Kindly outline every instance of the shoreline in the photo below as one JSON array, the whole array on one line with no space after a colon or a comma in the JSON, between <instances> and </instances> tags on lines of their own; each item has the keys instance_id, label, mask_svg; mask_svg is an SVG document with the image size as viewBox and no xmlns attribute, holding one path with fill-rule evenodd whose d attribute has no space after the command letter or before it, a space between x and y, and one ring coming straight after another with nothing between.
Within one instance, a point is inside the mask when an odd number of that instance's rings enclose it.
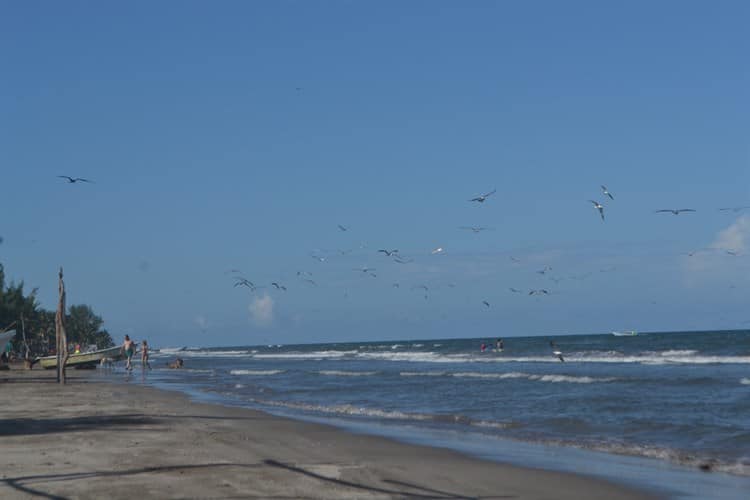
<instances>
[{"instance_id":1,"label":"shoreline","mask_svg":"<svg viewBox=\"0 0 750 500\"><path fill-rule=\"evenodd\" d=\"M332 426L271 415L257 410L191 401L185 394L140 385L106 381L70 369L66 387L55 384L55 372L12 370L0 373L0 390L4 401L0 434L0 495L4 498L26 498L35 494L51 498L130 498L134 485L144 498L225 498L229 497L348 498L610 498L614 499L659 498L655 493L577 474L528 468L484 460L446 449L405 443L384 437L354 433Z\"/></svg>"}]
</instances>

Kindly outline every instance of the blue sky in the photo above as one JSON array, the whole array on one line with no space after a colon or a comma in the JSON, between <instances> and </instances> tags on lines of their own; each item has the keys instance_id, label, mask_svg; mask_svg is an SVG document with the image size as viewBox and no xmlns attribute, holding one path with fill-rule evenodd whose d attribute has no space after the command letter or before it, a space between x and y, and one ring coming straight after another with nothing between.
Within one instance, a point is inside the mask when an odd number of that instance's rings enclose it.
<instances>
[{"instance_id":1,"label":"blue sky","mask_svg":"<svg viewBox=\"0 0 750 500\"><path fill-rule=\"evenodd\" d=\"M43 306L54 307L57 267L65 266L70 303L88 303L102 315L115 340L127 333L159 345L217 345L608 332L613 329L663 330L746 327L750 263L750 210L723 213L717 208L750 205L750 134L749 7L746 2L428 2L28 2L5 2L0 8L0 64L0 177L3 185L0 258L10 278L38 288ZM263 289L235 288L229 269L237 269ZM410 263L398 264L376 250L397 248ZM695 208L695 214L653 214L660 208ZM94 184L68 184L56 175L88 178ZM318 287L300 280L297 271L311 272ZM483 205L467 200L496 189ZM604 223L589 199L605 204ZM364 266L376 268L376 278L352 269ZM598 185L606 184L616 199L606 200ZM529 289L549 289L548 296L528 296ZM476 235L460 226L491 227ZM286 285L286 293L270 287L272 280Z\"/></svg>"}]
</instances>

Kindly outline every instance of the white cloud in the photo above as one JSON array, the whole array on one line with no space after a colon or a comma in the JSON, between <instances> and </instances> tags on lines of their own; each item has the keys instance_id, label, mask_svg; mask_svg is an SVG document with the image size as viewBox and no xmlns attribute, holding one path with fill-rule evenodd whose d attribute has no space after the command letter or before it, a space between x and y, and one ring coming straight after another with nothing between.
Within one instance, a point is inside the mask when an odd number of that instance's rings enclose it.
<instances>
[{"instance_id":1,"label":"white cloud","mask_svg":"<svg viewBox=\"0 0 750 500\"><path fill-rule=\"evenodd\" d=\"M744 215L739 218L731 225L725 229L719 232L715 240L710 247L719 250L730 251L738 253L743 253L746 248L746 243L750 238L750 216Z\"/></svg>"},{"instance_id":2,"label":"white cloud","mask_svg":"<svg viewBox=\"0 0 750 500\"><path fill-rule=\"evenodd\" d=\"M713 241L706 248L696 251L682 259L683 264L685 284L692 287L703 285L707 282L724 283L739 283L747 281L747 273L748 261L746 252L750 243L750 216L745 215L740 217L729 226L718 232Z\"/></svg>"},{"instance_id":3,"label":"white cloud","mask_svg":"<svg viewBox=\"0 0 750 500\"><path fill-rule=\"evenodd\" d=\"M261 297L257 297L248 305L252 321L258 326L268 326L274 321L274 300L269 295L265 294Z\"/></svg>"}]
</instances>

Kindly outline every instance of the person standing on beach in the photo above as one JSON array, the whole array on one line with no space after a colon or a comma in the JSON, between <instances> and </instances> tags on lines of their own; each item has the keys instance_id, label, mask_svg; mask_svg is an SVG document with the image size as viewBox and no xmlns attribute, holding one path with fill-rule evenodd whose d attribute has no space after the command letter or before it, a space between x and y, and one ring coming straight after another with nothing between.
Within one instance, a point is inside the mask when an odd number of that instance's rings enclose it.
<instances>
[{"instance_id":1,"label":"person standing on beach","mask_svg":"<svg viewBox=\"0 0 750 500\"><path fill-rule=\"evenodd\" d=\"M150 371L151 367L149 361L149 352L148 345L146 340L142 340L142 352L141 356L142 360L142 367L144 370L147 366Z\"/></svg>"},{"instance_id":2,"label":"person standing on beach","mask_svg":"<svg viewBox=\"0 0 750 500\"><path fill-rule=\"evenodd\" d=\"M126 364L126 370L132 370L131 360L135 352L135 345L128 335L125 335L125 339L121 348L121 353L125 355L127 361Z\"/></svg>"}]
</instances>

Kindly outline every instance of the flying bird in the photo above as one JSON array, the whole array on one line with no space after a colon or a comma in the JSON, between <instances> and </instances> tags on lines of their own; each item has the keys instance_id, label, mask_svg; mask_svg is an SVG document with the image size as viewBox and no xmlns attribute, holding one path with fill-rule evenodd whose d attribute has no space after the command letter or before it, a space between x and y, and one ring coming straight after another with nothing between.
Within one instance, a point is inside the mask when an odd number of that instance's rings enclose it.
<instances>
[{"instance_id":1,"label":"flying bird","mask_svg":"<svg viewBox=\"0 0 750 500\"><path fill-rule=\"evenodd\" d=\"M307 271L297 271L297 276L312 276L312 273Z\"/></svg>"},{"instance_id":2,"label":"flying bird","mask_svg":"<svg viewBox=\"0 0 750 500\"><path fill-rule=\"evenodd\" d=\"M696 212L696 210L688 208L683 208L685 209L663 209L655 210L654 213L671 213L675 215L678 215L683 212Z\"/></svg>"},{"instance_id":3,"label":"flying bird","mask_svg":"<svg viewBox=\"0 0 750 500\"><path fill-rule=\"evenodd\" d=\"M416 285L411 287L412 290L417 289L421 289L419 288L426 290L424 291L429 291L428 287L425 285Z\"/></svg>"},{"instance_id":4,"label":"flying bird","mask_svg":"<svg viewBox=\"0 0 750 500\"><path fill-rule=\"evenodd\" d=\"M394 257L394 261L400 264L405 264L413 262L413 259L404 259L399 256L395 256L397 257Z\"/></svg>"},{"instance_id":5,"label":"flying bird","mask_svg":"<svg viewBox=\"0 0 750 500\"><path fill-rule=\"evenodd\" d=\"M476 234L477 233L481 232L482 231L490 229L485 227L467 226L462 226L458 228L464 230L469 230Z\"/></svg>"},{"instance_id":6,"label":"flying bird","mask_svg":"<svg viewBox=\"0 0 750 500\"><path fill-rule=\"evenodd\" d=\"M274 286L277 290L279 289L285 291L288 289L283 285L281 285L275 282L272 282L271 285Z\"/></svg>"},{"instance_id":7,"label":"flying bird","mask_svg":"<svg viewBox=\"0 0 750 500\"><path fill-rule=\"evenodd\" d=\"M68 176L62 175L58 175L59 178L62 178L67 179L68 183L75 183L80 181L81 182L93 183L93 181L86 179L77 177L75 178Z\"/></svg>"},{"instance_id":8,"label":"flying bird","mask_svg":"<svg viewBox=\"0 0 750 500\"><path fill-rule=\"evenodd\" d=\"M750 206L742 206L738 207L734 207L720 208L717 210L722 211L728 211L739 212L746 209L750 209Z\"/></svg>"},{"instance_id":9,"label":"flying bird","mask_svg":"<svg viewBox=\"0 0 750 500\"><path fill-rule=\"evenodd\" d=\"M550 341L550 346L553 350L553 355L555 355L561 362L565 362L562 353L556 345L554 341Z\"/></svg>"},{"instance_id":10,"label":"flying bird","mask_svg":"<svg viewBox=\"0 0 750 500\"><path fill-rule=\"evenodd\" d=\"M244 286L248 288L253 292L260 288L265 288L261 286L261 287L257 286L252 282L251 281L241 277L235 277L236 283L235 281L234 287L240 286Z\"/></svg>"},{"instance_id":11,"label":"flying bird","mask_svg":"<svg viewBox=\"0 0 750 500\"><path fill-rule=\"evenodd\" d=\"M320 262L325 262L327 258L319 256L312 254L311 257L319 261Z\"/></svg>"},{"instance_id":12,"label":"flying bird","mask_svg":"<svg viewBox=\"0 0 750 500\"><path fill-rule=\"evenodd\" d=\"M431 254L438 254L443 252L444 251L443 247L438 247L431 251Z\"/></svg>"},{"instance_id":13,"label":"flying bird","mask_svg":"<svg viewBox=\"0 0 750 500\"><path fill-rule=\"evenodd\" d=\"M738 252L730 250L725 250L726 254L734 256L738 256L739 255Z\"/></svg>"},{"instance_id":14,"label":"flying bird","mask_svg":"<svg viewBox=\"0 0 750 500\"><path fill-rule=\"evenodd\" d=\"M602 205L596 201L592 200L587 200L589 201L593 204L595 208L599 211L602 221L604 221L604 209L603 205Z\"/></svg>"},{"instance_id":15,"label":"flying bird","mask_svg":"<svg viewBox=\"0 0 750 500\"><path fill-rule=\"evenodd\" d=\"M486 300L481 302L488 308L490 307L489 301L488 303Z\"/></svg>"},{"instance_id":16,"label":"flying bird","mask_svg":"<svg viewBox=\"0 0 750 500\"><path fill-rule=\"evenodd\" d=\"M373 268L364 267L360 268L353 268L353 270L358 271L360 271L364 273L369 273L376 270L376 269Z\"/></svg>"},{"instance_id":17,"label":"flying bird","mask_svg":"<svg viewBox=\"0 0 750 500\"><path fill-rule=\"evenodd\" d=\"M399 250L398 249L390 250L391 251L384 249L380 249L376 252L382 253L386 253L385 254L390 257L391 256L398 253Z\"/></svg>"},{"instance_id":18,"label":"flying bird","mask_svg":"<svg viewBox=\"0 0 750 500\"><path fill-rule=\"evenodd\" d=\"M548 265L546 265L543 269L536 271L538 274L542 274L543 275L547 272L552 270L552 267Z\"/></svg>"},{"instance_id":19,"label":"flying bird","mask_svg":"<svg viewBox=\"0 0 750 500\"><path fill-rule=\"evenodd\" d=\"M516 289L512 287L510 287L509 290L514 293L523 293L522 290Z\"/></svg>"},{"instance_id":20,"label":"flying bird","mask_svg":"<svg viewBox=\"0 0 750 500\"><path fill-rule=\"evenodd\" d=\"M521 260L513 256L509 256L510 260L515 263L521 263Z\"/></svg>"},{"instance_id":21,"label":"flying bird","mask_svg":"<svg viewBox=\"0 0 750 500\"><path fill-rule=\"evenodd\" d=\"M602 189L604 195L608 196L611 200L614 200L614 198L604 185L601 185L601 189Z\"/></svg>"},{"instance_id":22,"label":"flying bird","mask_svg":"<svg viewBox=\"0 0 750 500\"><path fill-rule=\"evenodd\" d=\"M496 192L496 189L488 193L481 195L478 196L469 200L469 201L473 201L477 202L482 203L490 196Z\"/></svg>"},{"instance_id":23,"label":"flying bird","mask_svg":"<svg viewBox=\"0 0 750 500\"><path fill-rule=\"evenodd\" d=\"M542 294L547 295L549 294L548 290L544 289L538 289L534 290L530 290L528 294L529 295L537 295Z\"/></svg>"},{"instance_id":24,"label":"flying bird","mask_svg":"<svg viewBox=\"0 0 750 500\"><path fill-rule=\"evenodd\" d=\"M342 225L339 224L337 225L340 231L344 232L348 231L348 228Z\"/></svg>"},{"instance_id":25,"label":"flying bird","mask_svg":"<svg viewBox=\"0 0 750 500\"><path fill-rule=\"evenodd\" d=\"M309 283L314 286L317 286L317 284L314 280L310 279L304 279L304 281Z\"/></svg>"}]
</instances>

